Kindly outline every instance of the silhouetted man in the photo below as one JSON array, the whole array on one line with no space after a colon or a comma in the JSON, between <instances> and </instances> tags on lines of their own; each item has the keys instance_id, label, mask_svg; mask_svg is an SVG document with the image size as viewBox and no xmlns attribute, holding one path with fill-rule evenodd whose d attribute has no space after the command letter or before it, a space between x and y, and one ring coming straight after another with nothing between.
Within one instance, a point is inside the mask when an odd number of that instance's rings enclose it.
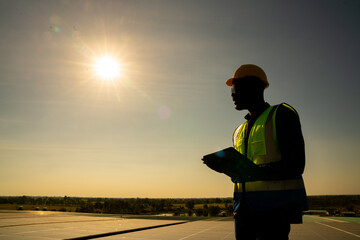
<instances>
[{"instance_id":1,"label":"silhouetted man","mask_svg":"<svg viewBox=\"0 0 360 240\"><path fill-rule=\"evenodd\" d=\"M250 64L246 64L237 69L233 77L227 80L226 84L231 87L231 94L236 110L246 110L250 112L245 116L246 121L235 130L233 137L234 148L257 165L256 170L249 173L250 178L244 179L237 177L231 179L234 183L234 214L236 239L262 239L273 239L280 240L287 239L290 231L290 223L302 223L302 211L307 209L307 200L302 175L305 164L305 151L299 116L295 109L284 103L279 105L271 106L264 101L264 91L269 85L265 72L260 67Z\"/></svg>"}]
</instances>

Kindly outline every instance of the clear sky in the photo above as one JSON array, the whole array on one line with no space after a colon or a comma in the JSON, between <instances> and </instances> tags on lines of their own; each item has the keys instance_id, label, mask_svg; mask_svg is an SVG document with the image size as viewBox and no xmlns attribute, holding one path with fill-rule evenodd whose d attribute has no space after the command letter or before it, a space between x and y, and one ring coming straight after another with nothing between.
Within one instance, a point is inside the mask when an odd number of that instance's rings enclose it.
<instances>
[{"instance_id":1,"label":"clear sky","mask_svg":"<svg viewBox=\"0 0 360 240\"><path fill-rule=\"evenodd\" d=\"M265 92L265 98L271 105L285 102L291 105L299 112L306 145L306 165L304 180L309 195L336 194L360 194L360 110L360 84L359 77L360 59L360 1L313 0L309 1L209 1L160 1L156 0L130 1L28 1L0 0L0 195L23 195L121 197L232 197L232 183L229 178L208 169L201 161L203 155L230 146L234 129L244 121L245 111L235 111L226 81L241 64L252 63L261 66L267 74L270 86ZM113 81L105 81L94 75L93 64L96 58L106 53L121 61L122 75Z\"/></svg>"}]
</instances>

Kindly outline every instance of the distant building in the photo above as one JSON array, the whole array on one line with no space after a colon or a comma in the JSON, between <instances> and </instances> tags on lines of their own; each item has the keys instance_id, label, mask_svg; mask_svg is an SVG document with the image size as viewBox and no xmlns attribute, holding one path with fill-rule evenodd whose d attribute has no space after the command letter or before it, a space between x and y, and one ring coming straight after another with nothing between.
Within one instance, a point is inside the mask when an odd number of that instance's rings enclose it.
<instances>
[{"instance_id":1,"label":"distant building","mask_svg":"<svg viewBox=\"0 0 360 240\"><path fill-rule=\"evenodd\" d=\"M343 212L342 211L341 216L348 217L355 217L356 215L356 213L354 212Z\"/></svg>"},{"instance_id":2,"label":"distant building","mask_svg":"<svg viewBox=\"0 0 360 240\"><path fill-rule=\"evenodd\" d=\"M308 211L303 211L303 214L308 215L314 215L325 216L329 216L329 212L326 210L306 210Z\"/></svg>"}]
</instances>

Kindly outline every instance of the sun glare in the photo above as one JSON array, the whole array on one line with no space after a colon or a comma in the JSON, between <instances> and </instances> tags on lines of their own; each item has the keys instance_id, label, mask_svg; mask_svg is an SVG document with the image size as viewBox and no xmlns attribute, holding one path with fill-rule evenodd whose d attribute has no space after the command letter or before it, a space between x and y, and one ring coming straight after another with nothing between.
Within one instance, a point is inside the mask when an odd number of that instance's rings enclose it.
<instances>
[{"instance_id":1,"label":"sun glare","mask_svg":"<svg viewBox=\"0 0 360 240\"><path fill-rule=\"evenodd\" d=\"M120 65L118 61L118 60L113 57L109 56L103 56L98 58L95 61L94 68L96 75L102 79L107 80L112 80L120 76Z\"/></svg>"}]
</instances>

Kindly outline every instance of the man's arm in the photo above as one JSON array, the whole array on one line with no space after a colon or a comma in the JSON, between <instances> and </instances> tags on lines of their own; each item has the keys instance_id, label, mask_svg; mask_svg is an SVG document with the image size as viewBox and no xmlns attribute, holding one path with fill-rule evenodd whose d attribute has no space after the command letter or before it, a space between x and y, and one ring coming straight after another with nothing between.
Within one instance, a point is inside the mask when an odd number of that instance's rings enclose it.
<instances>
[{"instance_id":1,"label":"man's arm","mask_svg":"<svg viewBox=\"0 0 360 240\"><path fill-rule=\"evenodd\" d=\"M282 161L281 159L283 170L287 177L293 177L301 175L303 173L305 165L305 146L301 128L300 120L298 114L287 106L280 105L277 112L276 119L276 130L279 147L282 155Z\"/></svg>"}]
</instances>

